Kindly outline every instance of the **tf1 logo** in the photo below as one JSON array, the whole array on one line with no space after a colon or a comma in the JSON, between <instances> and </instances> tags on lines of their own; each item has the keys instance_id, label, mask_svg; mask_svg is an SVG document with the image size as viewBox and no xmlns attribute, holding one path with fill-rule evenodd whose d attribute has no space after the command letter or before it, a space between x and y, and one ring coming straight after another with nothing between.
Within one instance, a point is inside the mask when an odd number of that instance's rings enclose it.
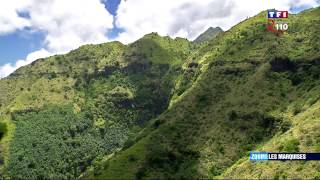
<instances>
[{"instance_id":1,"label":"tf1 logo","mask_svg":"<svg viewBox=\"0 0 320 180\"><path fill-rule=\"evenodd\" d=\"M288 11L282 11L272 10L268 10L268 18L288 18Z\"/></svg>"},{"instance_id":2,"label":"tf1 logo","mask_svg":"<svg viewBox=\"0 0 320 180\"><path fill-rule=\"evenodd\" d=\"M288 23L284 22L276 22L276 19L281 19L288 18L289 14L288 15L288 11L282 11L272 10L268 10L268 21L267 30L273 32L278 33L282 33L288 29Z\"/></svg>"}]
</instances>

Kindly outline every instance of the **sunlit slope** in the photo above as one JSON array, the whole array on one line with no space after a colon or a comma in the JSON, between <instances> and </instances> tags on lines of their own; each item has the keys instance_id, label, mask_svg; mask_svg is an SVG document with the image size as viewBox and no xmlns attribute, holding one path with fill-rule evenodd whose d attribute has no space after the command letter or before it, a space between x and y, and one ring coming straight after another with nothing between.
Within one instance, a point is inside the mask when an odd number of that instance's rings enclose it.
<instances>
[{"instance_id":1,"label":"sunlit slope","mask_svg":"<svg viewBox=\"0 0 320 180\"><path fill-rule=\"evenodd\" d=\"M151 124L135 137L131 138L129 147L102 162L100 167L89 173L89 178L110 179L155 178L159 179L178 178L212 178L216 177L227 178L312 178L319 176L318 168L319 162L275 162L253 163L248 161L249 151L258 150L295 152L302 151L314 152L319 151L319 135L318 131L320 88L320 33L320 9L316 8L292 16L288 20L290 30L283 34L276 34L266 31L266 11L239 24L230 30L219 35L215 40L193 52L183 68L189 70L190 76L186 73L177 82L183 91L174 94L174 100L170 105L169 109L153 120Z\"/></svg>"},{"instance_id":2,"label":"sunlit slope","mask_svg":"<svg viewBox=\"0 0 320 180\"><path fill-rule=\"evenodd\" d=\"M304 109L300 112L286 112L287 117L292 123L290 130L285 133L274 136L273 138L256 149L254 151L273 152L320 152L320 135L319 131L320 113L320 106L319 101L315 104L309 103L304 104ZM320 164L318 161L312 161L304 162L292 161L254 162L248 161L248 157L241 159L227 170L224 172L223 177L230 179L239 177L251 179L251 178L262 179L266 179L270 178L275 179L306 179L319 178L320 176L319 170ZM288 109L294 110L294 106Z\"/></svg>"},{"instance_id":3,"label":"sunlit slope","mask_svg":"<svg viewBox=\"0 0 320 180\"><path fill-rule=\"evenodd\" d=\"M85 45L64 55L58 55L38 60L31 64L21 68L8 77L0 80L0 120L1 146L0 150L1 160L1 176L22 179L50 178L67 179L77 178L84 171L98 162L105 156L121 149L129 137L134 135L142 129L150 119L155 117L165 111L169 103L175 82L180 73L182 64L193 48L192 44L185 39L177 38L161 37L154 32L129 45L124 45L118 42L114 42L97 45Z\"/></svg>"},{"instance_id":4,"label":"sunlit slope","mask_svg":"<svg viewBox=\"0 0 320 180\"><path fill-rule=\"evenodd\" d=\"M212 27L211 27L209 28L193 41L193 42L198 43L204 43L213 39L220 33L224 31L219 27L214 28Z\"/></svg>"}]
</instances>

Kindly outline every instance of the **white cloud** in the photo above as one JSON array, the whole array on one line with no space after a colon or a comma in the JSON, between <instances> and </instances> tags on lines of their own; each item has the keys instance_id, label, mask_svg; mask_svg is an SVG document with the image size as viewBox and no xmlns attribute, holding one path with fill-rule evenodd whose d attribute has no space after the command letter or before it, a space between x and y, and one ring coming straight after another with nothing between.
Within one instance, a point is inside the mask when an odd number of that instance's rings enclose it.
<instances>
[{"instance_id":1,"label":"white cloud","mask_svg":"<svg viewBox=\"0 0 320 180\"><path fill-rule=\"evenodd\" d=\"M28 55L25 60L17 60L15 64L11 64L9 63L2 66L0 66L0 78L5 77L12 73L13 72L17 69L21 67L31 63L35 60L40 58L47 57L51 55L47 50L43 49L36 51L29 54Z\"/></svg>"},{"instance_id":2,"label":"white cloud","mask_svg":"<svg viewBox=\"0 0 320 180\"><path fill-rule=\"evenodd\" d=\"M107 31L113 28L113 17L105 8L103 3L98 0L15 0L0 0L0 34L12 33L19 29L27 27L33 31L40 31L46 34L43 49L30 53L26 59L17 61L14 65L7 64L1 67L0 68L0 78L6 76L23 65L29 64L37 58L40 52L40 56L59 53L64 53L80 46L80 45L92 43L94 44L108 41L106 35ZM19 13L29 14L25 17L20 17Z\"/></svg>"},{"instance_id":3,"label":"white cloud","mask_svg":"<svg viewBox=\"0 0 320 180\"><path fill-rule=\"evenodd\" d=\"M113 19L112 15L108 13L103 4L98 0L43 0L42 3L38 3L38 1L34 0L30 5L26 7L30 13L30 22L32 26L48 34L45 40L47 45L48 50L55 52L63 52L77 47L82 44L93 43L99 43L107 41L106 34L107 30L113 29Z\"/></svg>"},{"instance_id":4,"label":"white cloud","mask_svg":"<svg viewBox=\"0 0 320 180\"><path fill-rule=\"evenodd\" d=\"M0 35L1 35L13 32L19 29L23 29L25 27L30 26L30 24L27 19L20 17L17 12L24 6L24 3L17 3L15 0L9 1L0 0Z\"/></svg>"},{"instance_id":5,"label":"white cloud","mask_svg":"<svg viewBox=\"0 0 320 180\"><path fill-rule=\"evenodd\" d=\"M119 35L118 40L127 43L132 42L147 33L153 32L157 32L162 35L169 35L173 37L180 36L185 37L192 40L207 28L219 26L226 30L248 17L252 16L264 10L271 8L276 8L280 10L288 10L292 7L300 7L304 6L309 7L314 7L319 5L316 0L270 0L266 1L248 0L182 0L160 0L128 0L126 1L122 1L119 7L116 22L117 27L124 29L124 32Z\"/></svg>"},{"instance_id":6,"label":"white cloud","mask_svg":"<svg viewBox=\"0 0 320 180\"><path fill-rule=\"evenodd\" d=\"M0 78L5 77L12 73L13 71L14 73L15 68L10 64L6 64L2 66L0 66Z\"/></svg>"},{"instance_id":7,"label":"white cloud","mask_svg":"<svg viewBox=\"0 0 320 180\"><path fill-rule=\"evenodd\" d=\"M269 0L265 1L249 0L161 0L122 0L117 12L116 23L117 27L125 30L115 39L125 43L130 43L148 33L153 32L157 32L161 35L169 35L172 37L185 37L192 40L202 32L208 28L218 26L226 30L246 18L254 15L265 9L274 8L282 10L290 9L290 7L314 7L319 5L319 1L315 0ZM105 42L109 40L106 36L106 32L113 28L113 18L111 14L107 12L102 1L96 0L0 0L0 35L13 32L20 29L27 27L33 31L40 31L46 34L43 49L31 54L23 61L18 61L14 65L6 64L0 68L0 78L5 76L19 67L32 62L36 58L31 58L31 56L40 52L46 55L66 52L83 44ZM28 14L29 18L25 17L20 17L18 12Z\"/></svg>"}]
</instances>

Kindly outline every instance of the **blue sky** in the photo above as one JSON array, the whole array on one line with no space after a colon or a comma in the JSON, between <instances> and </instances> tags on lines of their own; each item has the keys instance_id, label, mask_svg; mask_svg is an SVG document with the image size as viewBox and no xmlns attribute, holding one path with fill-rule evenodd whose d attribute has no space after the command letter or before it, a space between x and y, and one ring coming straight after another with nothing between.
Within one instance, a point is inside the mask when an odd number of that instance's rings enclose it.
<instances>
[{"instance_id":1,"label":"blue sky","mask_svg":"<svg viewBox=\"0 0 320 180\"><path fill-rule=\"evenodd\" d=\"M0 36L0 66L6 63L10 62L14 62L18 59L23 59L25 58L27 54L40 48L43 46L43 42L44 36L41 32L35 33L30 33L26 31L22 30L24 31L18 31L14 33L8 35L2 36Z\"/></svg>"},{"instance_id":2,"label":"blue sky","mask_svg":"<svg viewBox=\"0 0 320 180\"><path fill-rule=\"evenodd\" d=\"M27 29L25 29L13 33L7 34L9 35L0 36L0 66L1 66L7 63L13 63L19 59L23 59L31 52L35 51L43 46L43 42L45 37L43 33L38 31L37 32L33 32ZM102 2L105 4L105 8L109 11L109 13L115 16L119 4L121 0L106 0ZM113 28L110 32L107 33L107 36L112 39L116 38L121 29L117 28ZM22 16L27 16L23 14L19 14Z\"/></svg>"},{"instance_id":3,"label":"blue sky","mask_svg":"<svg viewBox=\"0 0 320 180\"><path fill-rule=\"evenodd\" d=\"M106 0L104 1L103 1L105 5L105 7L109 12L110 13L114 16L116 16L116 12L121 1L122 0ZM122 29L117 27L115 23L115 21L113 22L114 28L112 28L110 32L107 33L107 36L111 39L115 39L121 31L122 33L123 31Z\"/></svg>"},{"instance_id":4,"label":"blue sky","mask_svg":"<svg viewBox=\"0 0 320 180\"><path fill-rule=\"evenodd\" d=\"M65 53L84 44L94 44L117 40L125 44L130 43L140 38L144 35L151 32L157 32L162 36L168 35L172 37L183 37L192 40L209 27L220 27L226 30L248 17L250 17L264 10L272 8L283 10L289 10L293 13L296 13L307 8L319 6L320 0L270 0L266 1L248 0L175 0L80 0L52 0L48 1L30 0L26 1L16 0L3 0L0 7L0 78L7 76L19 67L26 65L38 58L45 57L55 54Z\"/></svg>"}]
</instances>

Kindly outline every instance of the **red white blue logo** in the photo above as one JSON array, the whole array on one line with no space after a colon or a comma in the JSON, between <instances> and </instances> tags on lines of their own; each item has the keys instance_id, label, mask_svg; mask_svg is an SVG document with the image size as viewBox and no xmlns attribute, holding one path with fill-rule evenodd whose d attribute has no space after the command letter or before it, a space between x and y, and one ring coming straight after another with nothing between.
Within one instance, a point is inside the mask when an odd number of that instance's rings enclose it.
<instances>
[{"instance_id":1,"label":"red white blue logo","mask_svg":"<svg viewBox=\"0 0 320 180\"><path fill-rule=\"evenodd\" d=\"M268 31L273 32L279 34L277 33L282 33L287 30L288 30L288 23L281 21L279 22L275 19L285 19L289 17L289 15L288 11L280 11L273 9L267 11L268 20L267 29Z\"/></svg>"},{"instance_id":2,"label":"red white blue logo","mask_svg":"<svg viewBox=\"0 0 320 180\"><path fill-rule=\"evenodd\" d=\"M288 18L288 11L282 11L272 10L268 10L268 18L273 18L271 19L278 18Z\"/></svg>"}]
</instances>

